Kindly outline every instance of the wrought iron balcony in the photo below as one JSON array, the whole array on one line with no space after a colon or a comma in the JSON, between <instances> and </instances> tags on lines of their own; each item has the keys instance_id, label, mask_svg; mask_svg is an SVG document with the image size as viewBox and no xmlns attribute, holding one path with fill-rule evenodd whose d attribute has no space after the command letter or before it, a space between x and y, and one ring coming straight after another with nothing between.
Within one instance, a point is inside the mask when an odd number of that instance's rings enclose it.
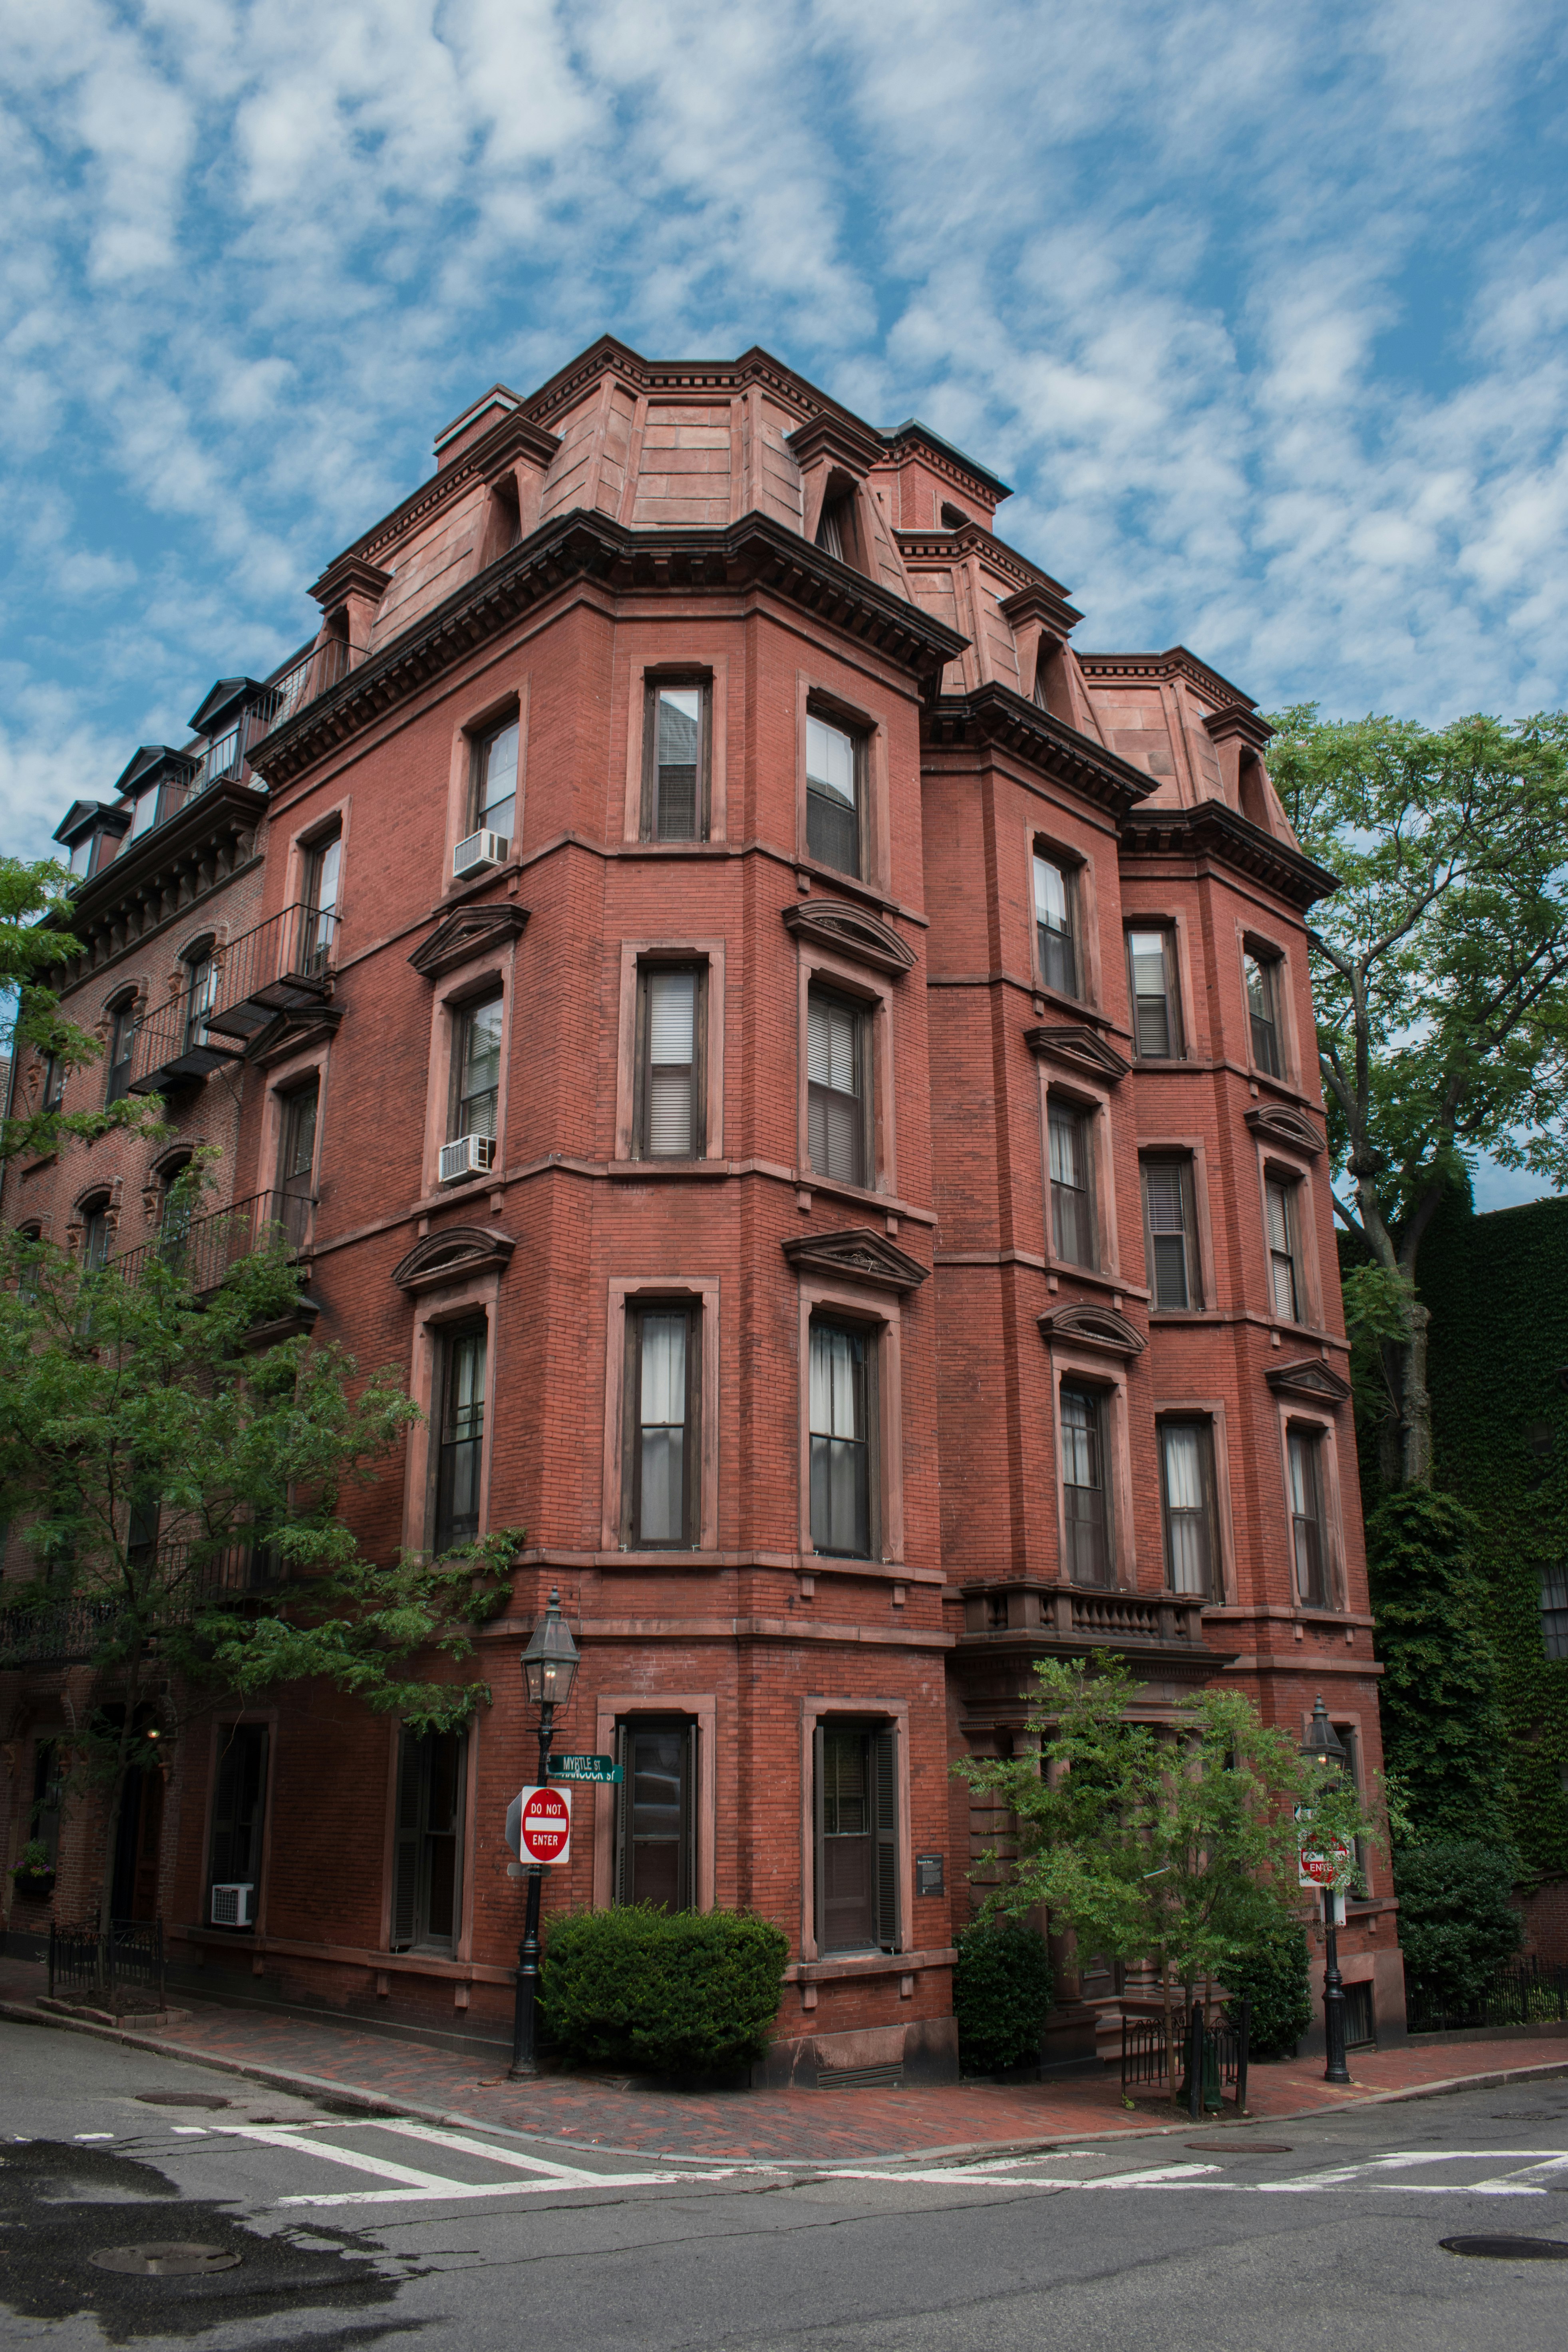
<instances>
[{"instance_id":1,"label":"wrought iron balcony","mask_svg":"<svg viewBox=\"0 0 1568 2352\"><path fill-rule=\"evenodd\" d=\"M138 1025L134 1068L128 1090L134 1094L162 1093L202 1081L225 1061L238 1057L245 1042L279 1014L322 1002L330 993L337 919L331 912L297 903L232 941L215 947L205 976L172 1003L144 1016Z\"/></svg>"},{"instance_id":2,"label":"wrought iron balcony","mask_svg":"<svg viewBox=\"0 0 1568 2352\"><path fill-rule=\"evenodd\" d=\"M185 1622L200 1608L230 1596L237 1599L269 1589L279 1580L277 1558L268 1546L242 1540L215 1550L184 1541L159 1545L156 1559L163 1594L158 1613L165 1624ZM113 1592L98 1597L78 1595L58 1603L32 1606L22 1603L0 1611L0 1671L38 1664L87 1663L124 1615L124 1601Z\"/></svg>"},{"instance_id":3,"label":"wrought iron balcony","mask_svg":"<svg viewBox=\"0 0 1568 2352\"><path fill-rule=\"evenodd\" d=\"M270 1243L279 1244L289 1256L297 1256L308 1244L314 1195L273 1190L183 1223L170 1221L152 1242L117 1256L112 1263L127 1283L138 1282L154 1261L180 1273L198 1294L216 1288L237 1260Z\"/></svg>"},{"instance_id":4,"label":"wrought iron balcony","mask_svg":"<svg viewBox=\"0 0 1568 2352\"><path fill-rule=\"evenodd\" d=\"M280 725L347 676L353 654L346 640L331 639L308 648L294 663L268 687L265 703L256 706L260 723L257 735Z\"/></svg>"}]
</instances>

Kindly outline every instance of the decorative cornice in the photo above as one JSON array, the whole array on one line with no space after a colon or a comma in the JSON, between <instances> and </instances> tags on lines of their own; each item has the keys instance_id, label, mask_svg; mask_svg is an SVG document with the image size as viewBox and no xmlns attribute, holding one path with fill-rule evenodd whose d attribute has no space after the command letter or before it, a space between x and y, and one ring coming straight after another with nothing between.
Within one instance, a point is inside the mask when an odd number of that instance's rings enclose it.
<instances>
[{"instance_id":1,"label":"decorative cornice","mask_svg":"<svg viewBox=\"0 0 1568 2352\"><path fill-rule=\"evenodd\" d=\"M927 462L935 469L965 487L978 488L986 495L988 503L999 503L1013 494L1010 486L927 427L917 418L911 417L894 428L881 431L879 436L888 453L897 459L908 444L918 443Z\"/></svg>"},{"instance_id":2,"label":"decorative cornice","mask_svg":"<svg viewBox=\"0 0 1568 2352\"><path fill-rule=\"evenodd\" d=\"M513 1237L495 1228L458 1223L443 1226L419 1240L392 1271L393 1283L410 1295L449 1286L481 1272L504 1271L517 1245Z\"/></svg>"},{"instance_id":3,"label":"decorative cornice","mask_svg":"<svg viewBox=\"0 0 1568 2352\"><path fill-rule=\"evenodd\" d=\"M529 919L529 909L509 901L500 904L469 905L447 916L408 957L409 963L421 976L432 981L499 945L520 937Z\"/></svg>"},{"instance_id":4,"label":"decorative cornice","mask_svg":"<svg viewBox=\"0 0 1568 2352\"><path fill-rule=\"evenodd\" d=\"M249 1065L265 1069L316 1044L330 1041L343 1020L344 1006L329 1001L314 1004L303 1004L284 1010L254 1033L243 1047L243 1059Z\"/></svg>"},{"instance_id":5,"label":"decorative cornice","mask_svg":"<svg viewBox=\"0 0 1568 2352\"><path fill-rule=\"evenodd\" d=\"M839 466L862 479L885 455L879 434L841 412L822 411L784 436L802 471L823 459Z\"/></svg>"},{"instance_id":6,"label":"decorative cornice","mask_svg":"<svg viewBox=\"0 0 1568 2352\"><path fill-rule=\"evenodd\" d=\"M1058 1024L1031 1027L1025 1032L1025 1042L1037 1057L1049 1059L1080 1074L1087 1073L1114 1085L1126 1076L1131 1064L1088 1024Z\"/></svg>"},{"instance_id":7,"label":"decorative cornice","mask_svg":"<svg viewBox=\"0 0 1568 2352\"><path fill-rule=\"evenodd\" d=\"M1083 614L1068 601L1066 591L1058 583L1043 580L1033 583L1001 603L1000 610L1014 629L1032 622L1037 622L1065 640Z\"/></svg>"},{"instance_id":8,"label":"decorative cornice","mask_svg":"<svg viewBox=\"0 0 1568 2352\"><path fill-rule=\"evenodd\" d=\"M1257 705L1237 687L1179 644L1159 654L1079 653L1079 659L1087 677L1102 679L1160 680L1180 676L1226 706L1254 709Z\"/></svg>"},{"instance_id":9,"label":"decorative cornice","mask_svg":"<svg viewBox=\"0 0 1568 2352\"><path fill-rule=\"evenodd\" d=\"M856 1228L827 1234L808 1234L783 1242L783 1252L797 1273L806 1272L851 1280L859 1284L908 1295L928 1279L929 1269L870 1228Z\"/></svg>"},{"instance_id":10,"label":"decorative cornice","mask_svg":"<svg viewBox=\"0 0 1568 2352\"><path fill-rule=\"evenodd\" d=\"M907 566L917 572L952 568L955 559L973 551L978 554L984 568L1017 585L998 602L1005 614L1008 613L1014 597L1037 592L1049 600L1066 596L1059 584L1040 572L978 520L970 520L955 530L895 530L893 535ZM1080 617L1064 602L1059 608L1075 621Z\"/></svg>"},{"instance_id":11,"label":"decorative cornice","mask_svg":"<svg viewBox=\"0 0 1568 2352\"><path fill-rule=\"evenodd\" d=\"M393 575L351 550L330 564L308 593L328 613L343 603L350 594L358 594L378 604L391 583Z\"/></svg>"},{"instance_id":12,"label":"decorative cornice","mask_svg":"<svg viewBox=\"0 0 1568 2352\"><path fill-rule=\"evenodd\" d=\"M85 969L90 969L93 940L131 911L153 907L148 929L159 926L165 919L157 903L180 869L196 861L204 850L248 842L267 816L267 799L262 792L232 781L216 784L187 800L175 814L134 841L126 844L100 873L72 890L68 902L53 909L44 922L69 931L90 950Z\"/></svg>"},{"instance_id":13,"label":"decorative cornice","mask_svg":"<svg viewBox=\"0 0 1568 2352\"><path fill-rule=\"evenodd\" d=\"M512 415L485 438L483 470L485 481L491 484L512 470L520 461L532 464L542 472L547 472L561 446L560 437L542 429L520 413Z\"/></svg>"},{"instance_id":14,"label":"decorative cornice","mask_svg":"<svg viewBox=\"0 0 1568 2352\"><path fill-rule=\"evenodd\" d=\"M195 761L193 756L166 744L140 746L110 788L114 795L129 794L133 785L149 783L165 772L186 779L194 772Z\"/></svg>"},{"instance_id":15,"label":"decorative cornice","mask_svg":"<svg viewBox=\"0 0 1568 2352\"><path fill-rule=\"evenodd\" d=\"M993 681L963 696L942 696L923 717L922 729L925 743L936 748L998 746L1124 821L1134 803L1157 789L1152 778L1008 688Z\"/></svg>"},{"instance_id":16,"label":"decorative cornice","mask_svg":"<svg viewBox=\"0 0 1568 2352\"><path fill-rule=\"evenodd\" d=\"M1189 807L1141 808L1130 811L1122 820L1121 842L1121 857L1163 855L1187 856L1207 855L1268 887L1303 910L1339 887L1339 877L1219 801L1206 801Z\"/></svg>"},{"instance_id":17,"label":"decorative cornice","mask_svg":"<svg viewBox=\"0 0 1568 2352\"><path fill-rule=\"evenodd\" d=\"M1261 754L1276 731L1268 723L1258 716L1254 706L1249 703L1232 703L1205 716L1203 720L1204 727L1215 743L1238 739Z\"/></svg>"},{"instance_id":18,"label":"decorative cornice","mask_svg":"<svg viewBox=\"0 0 1568 2352\"><path fill-rule=\"evenodd\" d=\"M1324 1135L1305 1114L1286 1104L1271 1102L1257 1105L1244 1112L1244 1123L1264 1141L1274 1141L1315 1159L1326 1149Z\"/></svg>"},{"instance_id":19,"label":"decorative cornice","mask_svg":"<svg viewBox=\"0 0 1568 2352\"><path fill-rule=\"evenodd\" d=\"M862 432L867 429L861 421L760 347L753 346L733 362L649 362L616 338L604 335L522 404L525 415L540 423L573 405L605 373L612 373L636 394L670 396L737 394L757 384L801 411L804 419L829 412Z\"/></svg>"},{"instance_id":20,"label":"decorative cornice","mask_svg":"<svg viewBox=\"0 0 1568 2352\"><path fill-rule=\"evenodd\" d=\"M867 912L837 900L795 901L782 908L782 919L791 933L815 940L857 961L899 978L913 968L917 960L912 950L892 929Z\"/></svg>"},{"instance_id":21,"label":"decorative cornice","mask_svg":"<svg viewBox=\"0 0 1568 2352\"><path fill-rule=\"evenodd\" d=\"M1318 1403L1338 1407L1352 1396L1351 1385L1330 1366L1318 1360L1305 1359L1272 1367L1264 1375L1268 1385L1278 1393L1298 1396Z\"/></svg>"},{"instance_id":22,"label":"decorative cornice","mask_svg":"<svg viewBox=\"0 0 1568 2352\"><path fill-rule=\"evenodd\" d=\"M121 837L128 828L132 820L130 812L107 802L77 800L55 830L51 838L68 846L87 831L102 831Z\"/></svg>"},{"instance_id":23,"label":"decorative cornice","mask_svg":"<svg viewBox=\"0 0 1568 2352\"><path fill-rule=\"evenodd\" d=\"M1123 1315L1112 1307L1088 1302L1076 1302L1049 1310L1036 1319L1047 1346L1060 1341L1126 1358L1140 1356L1147 1347L1147 1338Z\"/></svg>"},{"instance_id":24,"label":"decorative cornice","mask_svg":"<svg viewBox=\"0 0 1568 2352\"><path fill-rule=\"evenodd\" d=\"M187 722L194 735L216 737L230 716L247 703L260 698L264 691L262 683L247 676L235 676L217 679Z\"/></svg>"},{"instance_id":25,"label":"decorative cornice","mask_svg":"<svg viewBox=\"0 0 1568 2352\"><path fill-rule=\"evenodd\" d=\"M593 581L612 593L668 586L682 591L766 589L931 683L967 641L925 611L809 545L799 534L757 512L719 530L635 530L591 510L579 508L552 520L252 747L251 764L275 785L286 782L541 604L581 581Z\"/></svg>"}]
</instances>

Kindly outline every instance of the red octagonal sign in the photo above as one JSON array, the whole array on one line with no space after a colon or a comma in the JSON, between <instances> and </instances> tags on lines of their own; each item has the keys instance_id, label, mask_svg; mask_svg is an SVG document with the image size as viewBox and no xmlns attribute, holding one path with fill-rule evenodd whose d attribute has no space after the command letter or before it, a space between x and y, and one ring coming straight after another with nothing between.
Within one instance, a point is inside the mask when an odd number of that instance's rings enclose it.
<instances>
[{"instance_id":1,"label":"red octagonal sign","mask_svg":"<svg viewBox=\"0 0 1568 2352\"><path fill-rule=\"evenodd\" d=\"M507 1843L526 1864L554 1864L569 1859L572 1819L572 1792L568 1788L530 1787L520 1792L509 1811L506 1827Z\"/></svg>"}]
</instances>

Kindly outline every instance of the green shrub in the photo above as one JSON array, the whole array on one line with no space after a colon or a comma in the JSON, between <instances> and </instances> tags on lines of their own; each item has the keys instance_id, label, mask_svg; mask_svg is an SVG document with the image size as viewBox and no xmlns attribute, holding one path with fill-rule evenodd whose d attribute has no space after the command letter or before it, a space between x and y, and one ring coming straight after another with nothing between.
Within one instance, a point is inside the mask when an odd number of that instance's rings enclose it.
<instances>
[{"instance_id":1,"label":"green shrub","mask_svg":"<svg viewBox=\"0 0 1568 2352\"><path fill-rule=\"evenodd\" d=\"M541 1980L544 2029L552 2046L576 2062L625 2064L674 2074L730 2071L763 2054L780 2001L789 1944L779 1928L759 1916L725 1911L667 1913L648 1904L569 1914L550 1923Z\"/></svg>"},{"instance_id":2,"label":"green shrub","mask_svg":"<svg viewBox=\"0 0 1568 2352\"><path fill-rule=\"evenodd\" d=\"M1516 1953L1522 1940L1522 1924L1510 1899L1519 1859L1510 1848L1479 1840L1448 1840L1395 1851L1394 1879L1400 1904L1398 1928L1409 1995L1423 2005L1461 2009L1478 1999L1495 1969Z\"/></svg>"},{"instance_id":3,"label":"green shrub","mask_svg":"<svg viewBox=\"0 0 1568 2352\"><path fill-rule=\"evenodd\" d=\"M958 2026L961 2064L966 2072L984 2074L1037 2058L1043 2025L1053 2002L1053 1979L1044 1938L1037 1930L1016 1920L977 1922L959 1934L954 1980L954 2008Z\"/></svg>"},{"instance_id":4,"label":"green shrub","mask_svg":"<svg viewBox=\"0 0 1568 2352\"><path fill-rule=\"evenodd\" d=\"M1227 2015L1238 2021L1241 1998L1250 1996L1249 2056L1261 2060L1291 2056L1312 2015L1308 1939L1303 1927L1289 1923L1251 1948L1243 1960L1229 1966L1225 1976L1232 1996L1226 2006Z\"/></svg>"}]
</instances>

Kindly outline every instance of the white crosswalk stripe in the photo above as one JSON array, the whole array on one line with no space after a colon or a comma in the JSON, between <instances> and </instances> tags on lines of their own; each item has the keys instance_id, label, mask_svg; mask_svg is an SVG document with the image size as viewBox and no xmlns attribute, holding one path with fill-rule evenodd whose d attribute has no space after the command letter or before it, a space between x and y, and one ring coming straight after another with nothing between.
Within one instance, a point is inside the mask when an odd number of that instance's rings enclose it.
<instances>
[{"instance_id":1,"label":"white crosswalk stripe","mask_svg":"<svg viewBox=\"0 0 1568 2352\"><path fill-rule=\"evenodd\" d=\"M619 2189L729 2179L746 2168L730 2166L696 2171L598 2172L585 2167L560 2164L460 2133L402 2119L353 2119L339 2128L380 2131L529 2174L531 2178L473 2181L424 2170L363 2150L336 2146L321 2136L321 2126L277 2126L229 2125L216 2126L226 2137L289 2151L399 2185L385 2189L324 2188L289 2194L275 2200L279 2208L372 2206L501 2199L569 2190Z\"/></svg>"}]
</instances>

